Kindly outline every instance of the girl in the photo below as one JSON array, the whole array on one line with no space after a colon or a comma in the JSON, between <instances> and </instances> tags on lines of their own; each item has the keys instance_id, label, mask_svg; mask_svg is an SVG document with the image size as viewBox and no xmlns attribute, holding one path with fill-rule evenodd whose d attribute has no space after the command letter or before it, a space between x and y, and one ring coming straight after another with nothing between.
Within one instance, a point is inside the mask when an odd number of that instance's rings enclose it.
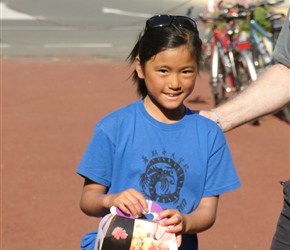
<instances>
[{"instance_id":1,"label":"girl","mask_svg":"<svg viewBox=\"0 0 290 250\"><path fill-rule=\"evenodd\" d=\"M101 217L109 213L110 206L117 206L123 213L131 214L137 218L148 211L146 200L154 200L165 210L159 214L158 219L168 218L161 223L170 232L176 234L180 250L198 250L197 234L210 228L214 224L220 194L237 189L240 185L226 141L222 131L215 123L191 111L184 105L184 101L193 91L201 59L201 42L195 21L184 16L157 15L147 20L145 27L128 58L131 63L135 63L133 78L137 85L137 91L143 97L139 100L110 114L97 123L93 136L76 172L85 178L80 204L82 211L89 216ZM96 231L83 238L82 249L94 249Z\"/></svg>"}]
</instances>

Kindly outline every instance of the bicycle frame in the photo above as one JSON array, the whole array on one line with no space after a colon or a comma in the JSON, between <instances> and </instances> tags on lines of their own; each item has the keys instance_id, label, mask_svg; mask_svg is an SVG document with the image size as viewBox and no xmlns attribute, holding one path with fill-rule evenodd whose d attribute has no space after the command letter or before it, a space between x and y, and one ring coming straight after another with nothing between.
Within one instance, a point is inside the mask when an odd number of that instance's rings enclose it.
<instances>
[{"instance_id":1,"label":"bicycle frame","mask_svg":"<svg viewBox=\"0 0 290 250\"><path fill-rule=\"evenodd\" d=\"M213 51L212 74L212 79L214 80L219 78L218 72L219 70L219 60L221 60L223 65L225 69L226 74L229 80L230 85L228 88L224 82L221 83L227 92L235 91L239 89L241 85L237 70L236 59L235 57L239 54L245 62L247 66L248 71L252 81L256 80L257 76L256 71L249 52L251 48L251 43L248 41L239 41L233 37L235 33L233 28L228 28L225 33L226 38L223 33L221 33L215 30L214 35L216 43L215 47Z\"/></svg>"},{"instance_id":2,"label":"bicycle frame","mask_svg":"<svg viewBox=\"0 0 290 250\"><path fill-rule=\"evenodd\" d=\"M249 53L249 51L251 48L251 43L248 41L239 41L237 42L231 42L230 46L229 55L231 63L233 64L232 67L235 70L234 75L234 81L236 82L240 82L240 79L238 79L238 75L236 71L235 65L234 64L235 60L234 56L236 55L233 53L239 53L245 61L248 70L251 77L251 81L253 81L257 79L257 75L256 70L251 57Z\"/></svg>"},{"instance_id":3,"label":"bicycle frame","mask_svg":"<svg viewBox=\"0 0 290 250\"><path fill-rule=\"evenodd\" d=\"M254 64L257 69L262 68L266 68L271 65L275 64L276 62L273 56L269 54L269 51L267 51L264 42L260 40L258 33L259 33L270 42L272 47L272 51L275 49L276 41L273 34L278 32L273 30L274 26L274 22L279 20L283 15L277 13L273 15L268 17L268 20L272 22L271 28L272 30L272 34L270 34L263 29L257 22L254 18L254 12L256 7L260 7L273 6L281 4L285 0L276 0L274 1L265 1L259 2L255 4L251 4L247 7L243 7L242 10L246 10L249 11L249 16L250 20L249 24L250 28L250 35L249 39L252 44L252 52L253 60ZM260 54L263 64L264 65L260 65L259 56Z\"/></svg>"},{"instance_id":4,"label":"bicycle frame","mask_svg":"<svg viewBox=\"0 0 290 250\"><path fill-rule=\"evenodd\" d=\"M258 32L269 41L270 41L272 45L273 50L276 44L276 43L273 37L266 32L254 19L250 19L250 35L249 40L251 41L253 49L252 50L253 56L253 61L255 66L258 67L260 66L259 61L258 55L260 54L262 57L264 67L266 67L271 64L275 64L274 58L270 56L269 52L266 49L265 45L260 39L257 33Z\"/></svg>"},{"instance_id":5,"label":"bicycle frame","mask_svg":"<svg viewBox=\"0 0 290 250\"><path fill-rule=\"evenodd\" d=\"M257 45L260 41L259 37L258 36L257 31L263 35L263 37L267 38L271 43L274 48L276 44L276 42L273 37L266 32L254 19L250 20L250 36Z\"/></svg>"},{"instance_id":6,"label":"bicycle frame","mask_svg":"<svg viewBox=\"0 0 290 250\"><path fill-rule=\"evenodd\" d=\"M234 81L230 74L225 74L221 77L228 78L229 84L232 87L227 87L225 81L219 77L219 67L221 67L221 64L225 65L225 62L222 63L219 61L226 57L225 53L227 53L228 48L227 46L229 42L229 38L226 34L226 29L220 30L216 27L219 20L220 19L216 17L208 18L203 18L203 16L199 16L200 20L201 20L205 23L211 21L213 22L211 33L213 34L207 34L207 39L214 38L210 42L210 46L211 68L211 82L213 95L215 96L219 93L218 86L219 81L222 84L223 90L230 92L234 87ZM203 46L206 48L206 53L209 53L208 48L209 50L209 44ZM209 40L205 41L209 43ZM228 68L230 65L228 62Z\"/></svg>"},{"instance_id":7,"label":"bicycle frame","mask_svg":"<svg viewBox=\"0 0 290 250\"><path fill-rule=\"evenodd\" d=\"M212 92L215 98L215 103L217 104L227 99L226 94L227 93L240 91L247 82L256 80L257 76L249 51L251 47L251 43L248 41L239 41L236 35L240 32L235 26L234 20L240 18L235 15L221 15L217 18L200 18L204 23L208 20L213 20L214 24L212 30L213 36L213 40L211 44L211 80ZM227 23L226 29L222 30L217 29L217 22L221 20ZM210 46L206 45L206 49Z\"/></svg>"},{"instance_id":8,"label":"bicycle frame","mask_svg":"<svg viewBox=\"0 0 290 250\"><path fill-rule=\"evenodd\" d=\"M220 80L218 73L219 74L220 61L222 61L222 63L225 67L224 68L227 73L226 77L228 77L230 87L227 87L225 82L221 81L222 84L224 89L228 92L232 91L234 88L234 80L231 74L230 75L231 70L231 66L228 57L226 53L228 52L228 45L230 41L230 39L226 34L226 30L220 31L216 29L215 28L213 32L214 34L214 41L212 51L212 83L218 82L218 80Z\"/></svg>"}]
</instances>

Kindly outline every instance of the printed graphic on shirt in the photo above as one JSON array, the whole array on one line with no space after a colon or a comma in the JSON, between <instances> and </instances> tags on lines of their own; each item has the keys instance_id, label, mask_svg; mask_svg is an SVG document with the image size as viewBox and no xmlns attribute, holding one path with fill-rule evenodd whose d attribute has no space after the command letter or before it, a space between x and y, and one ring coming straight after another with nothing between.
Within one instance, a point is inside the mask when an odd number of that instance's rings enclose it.
<instances>
[{"instance_id":1,"label":"printed graphic on shirt","mask_svg":"<svg viewBox=\"0 0 290 250\"><path fill-rule=\"evenodd\" d=\"M140 175L140 184L143 190L144 196L151 200L155 201L158 203L177 203L177 209L181 210L186 205L184 200L180 201L180 192L183 186L184 182L184 169L189 167L184 163L184 159L175 159L175 154L170 155L170 157L166 156L166 152L164 150L161 157L156 150L152 152L151 160L146 156L142 156L146 168L144 173Z\"/></svg>"}]
</instances>

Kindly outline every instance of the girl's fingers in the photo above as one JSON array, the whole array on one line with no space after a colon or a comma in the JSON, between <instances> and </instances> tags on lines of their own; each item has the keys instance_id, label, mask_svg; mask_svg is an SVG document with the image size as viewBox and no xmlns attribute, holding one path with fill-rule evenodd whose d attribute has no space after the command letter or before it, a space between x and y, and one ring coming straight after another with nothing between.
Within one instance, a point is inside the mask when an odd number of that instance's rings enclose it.
<instances>
[{"instance_id":1,"label":"girl's fingers","mask_svg":"<svg viewBox=\"0 0 290 250\"><path fill-rule=\"evenodd\" d=\"M182 242L182 236L181 235L177 235L176 238L177 243L177 247L180 247Z\"/></svg>"},{"instance_id":2,"label":"girl's fingers","mask_svg":"<svg viewBox=\"0 0 290 250\"><path fill-rule=\"evenodd\" d=\"M148 212L148 205L143 195L137 191L133 189L129 189L121 193L118 197L118 202L117 207L123 212L127 214L131 214L134 218L137 218L141 216L144 210Z\"/></svg>"},{"instance_id":3,"label":"girl's fingers","mask_svg":"<svg viewBox=\"0 0 290 250\"><path fill-rule=\"evenodd\" d=\"M126 215L129 215L130 214L130 210L125 206L125 204L120 202L117 207Z\"/></svg>"},{"instance_id":4,"label":"girl's fingers","mask_svg":"<svg viewBox=\"0 0 290 250\"><path fill-rule=\"evenodd\" d=\"M179 217L177 216L181 214L176 210L168 209L165 210L160 213L159 214L157 219L160 220L165 219L167 220L164 220L164 223L167 222L166 224L168 224L168 223L174 224L178 223L178 221L174 221L177 219L174 217ZM169 222L168 221L169 219Z\"/></svg>"},{"instance_id":5,"label":"girl's fingers","mask_svg":"<svg viewBox=\"0 0 290 250\"><path fill-rule=\"evenodd\" d=\"M133 200L135 201L128 201L128 203L126 205L127 207L130 211L134 218L137 218L141 216L142 214L142 208L139 201L137 200Z\"/></svg>"},{"instance_id":6,"label":"girl's fingers","mask_svg":"<svg viewBox=\"0 0 290 250\"><path fill-rule=\"evenodd\" d=\"M138 200L140 201L140 203L142 211L142 213L146 213L145 214L149 212L148 205L147 201L143 198L143 199Z\"/></svg>"}]
</instances>

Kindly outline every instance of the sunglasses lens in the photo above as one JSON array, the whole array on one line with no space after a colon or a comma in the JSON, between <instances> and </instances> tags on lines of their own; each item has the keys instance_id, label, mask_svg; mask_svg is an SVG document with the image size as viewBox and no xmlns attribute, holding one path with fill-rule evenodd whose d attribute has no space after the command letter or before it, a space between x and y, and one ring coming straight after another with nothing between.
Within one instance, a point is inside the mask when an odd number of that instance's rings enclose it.
<instances>
[{"instance_id":1,"label":"sunglasses lens","mask_svg":"<svg viewBox=\"0 0 290 250\"><path fill-rule=\"evenodd\" d=\"M187 17L183 16L177 16L175 17L178 22L180 25L181 26L187 28L187 29L196 30L197 28L195 21Z\"/></svg>"},{"instance_id":2,"label":"sunglasses lens","mask_svg":"<svg viewBox=\"0 0 290 250\"><path fill-rule=\"evenodd\" d=\"M149 29L165 26L171 25L170 24L173 18L171 16L165 15L157 15L159 16L155 16L149 19L146 24L146 28Z\"/></svg>"}]
</instances>

